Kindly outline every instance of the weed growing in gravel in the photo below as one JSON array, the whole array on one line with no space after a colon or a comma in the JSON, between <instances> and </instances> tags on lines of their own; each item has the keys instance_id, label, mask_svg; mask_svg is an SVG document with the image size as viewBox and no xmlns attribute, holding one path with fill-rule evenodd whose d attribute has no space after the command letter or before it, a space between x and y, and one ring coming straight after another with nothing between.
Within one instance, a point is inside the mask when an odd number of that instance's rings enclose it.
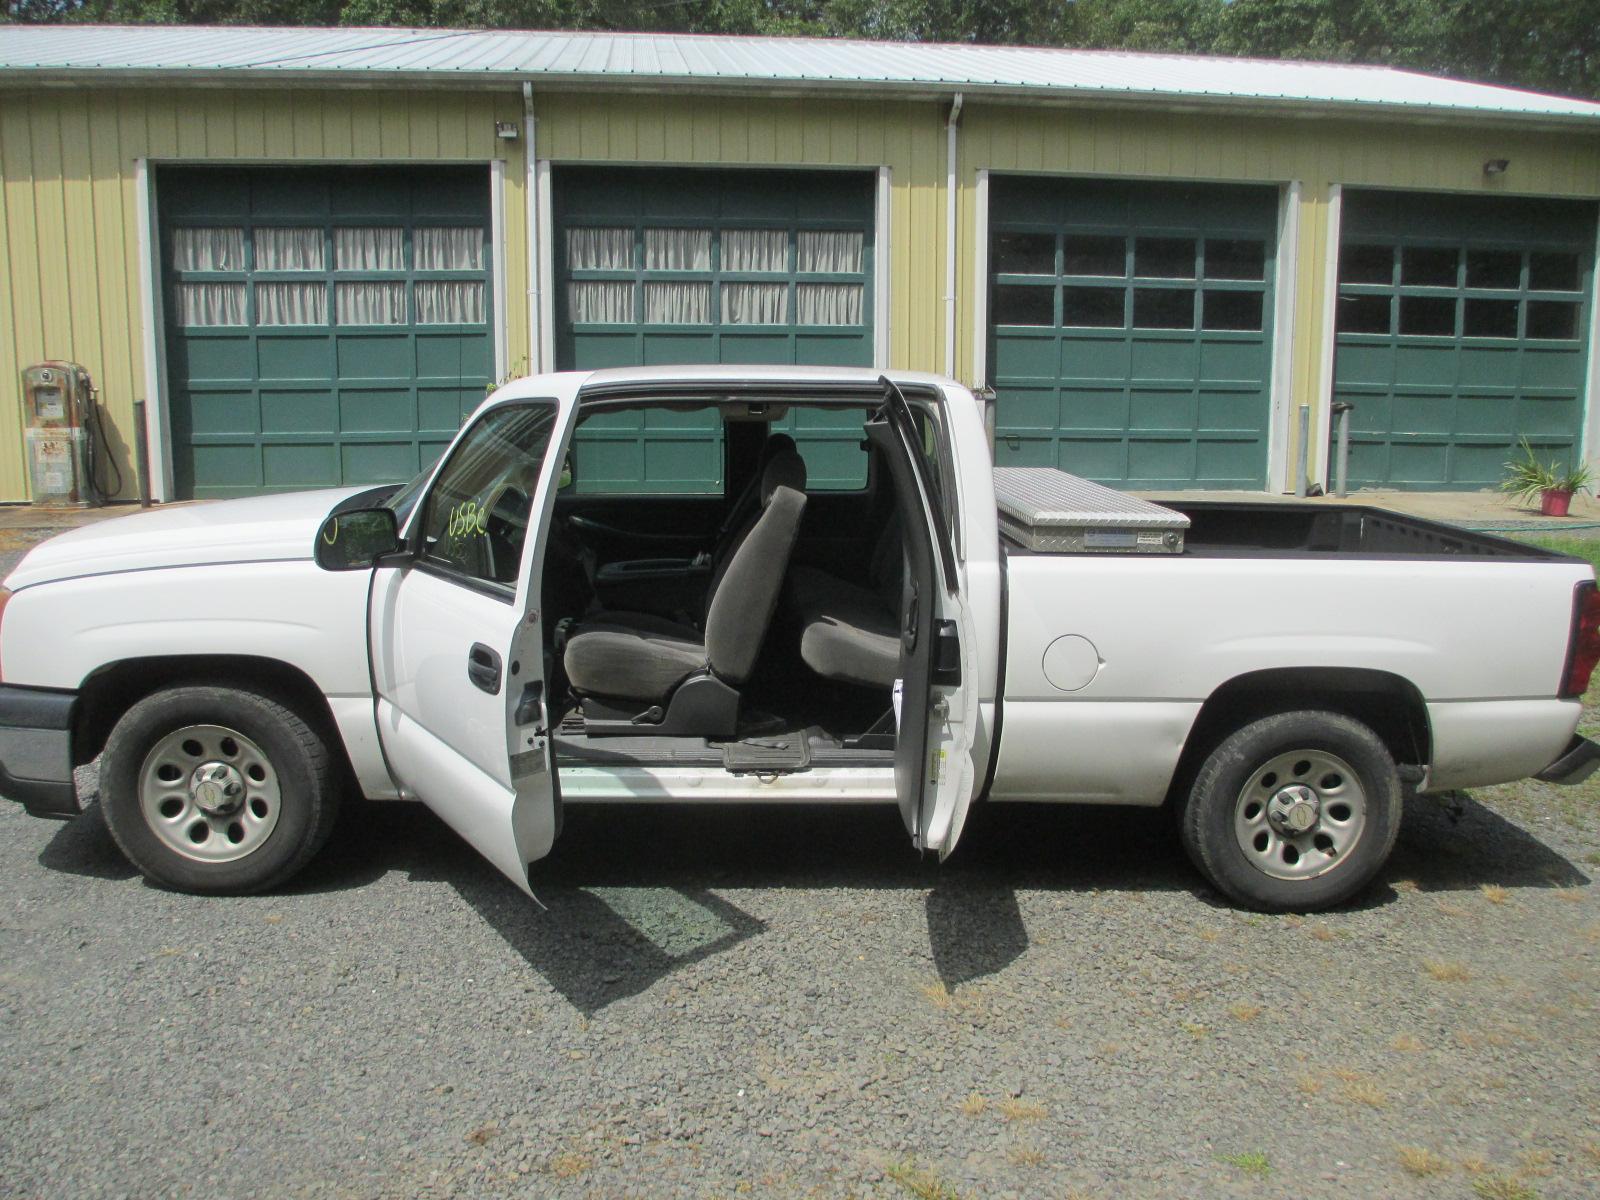
<instances>
[{"instance_id":1,"label":"weed growing in gravel","mask_svg":"<svg viewBox=\"0 0 1600 1200\"><path fill-rule=\"evenodd\" d=\"M1017 1165L1027 1167L1038 1167L1043 1165L1045 1161L1045 1154L1035 1147L1018 1145L1012 1148L1009 1154L1010 1160Z\"/></svg>"},{"instance_id":2,"label":"weed growing in gravel","mask_svg":"<svg viewBox=\"0 0 1600 1200\"><path fill-rule=\"evenodd\" d=\"M999 1112L1006 1122L1042 1120L1048 1113L1044 1106L1014 1098L1008 1098L999 1104Z\"/></svg>"},{"instance_id":3,"label":"weed growing in gravel","mask_svg":"<svg viewBox=\"0 0 1600 1200\"><path fill-rule=\"evenodd\" d=\"M568 1152L555 1155L549 1160L548 1167L549 1173L560 1179L569 1179L577 1177L591 1169L593 1163L590 1159L580 1154Z\"/></svg>"},{"instance_id":4,"label":"weed growing in gravel","mask_svg":"<svg viewBox=\"0 0 1600 1200\"><path fill-rule=\"evenodd\" d=\"M1475 1176L1487 1172L1490 1168L1488 1161L1477 1155L1468 1155L1461 1160L1460 1165L1463 1171Z\"/></svg>"},{"instance_id":5,"label":"weed growing in gravel","mask_svg":"<svg viewBox=\"0 0 1600 1200\"><path fill-rule=\"evenodd\" d=\"M1498 1173L1486 1173L1473 1180L1473 1192L1483 1200L1538 1200L1538 1194L1536 1190L1516 1177Z\"/></svg>"},{"instance_id":6,"label":"weed growing in gravel","mask_svg":"<svg viewBox=\"0 0 1600 1200\"><path fill-rule=\"evenodd\" d=\"M1457 961L1426 958L1423 962L1423 969L1429 977L1438 982L1465 982L1472 978L1470 970L1463 964Z\"/></svg>"},{"instance_id":7,"label":"weed growing in gravel","mask_svg":"<svg viewBox=\"0 0 1600 1200\"><path fill-rule=\"evenodd\" d=\"M1395 891L1403 893L1414 893L1420 891L1420 886L1416 880L1412 879L1397 880L1392 882L1391 886Z\"/></svg>"},{"instance_id":8,"label":"weed growing in gravel","mask_svg":"<svg viewBox=\"0 0 1600 1200\"><path fill-rule=\"evenodd\" d=\"M1188 1021L1183 1021L1179 1024L1188 1035L1196 1040L1202 1040L1208 1035L1209 1031L1205 1025Z\"/></svg>"},{"instance_id":9,"label":"weed growing in gravel","mask_svg":"<svg viewBox=\"0 0 1600 1200\"><path fill-rule=\"evenodd\" d=\"M1443 915L1454 917L1460 917L1468 915L1468 910L1461 906L1450 902L1440 901L1437 905L1438 911Z\"/></svg>"},{"instance_id":10,"label":"weed growing in gravel","mask_svg":"<svg viewBox=\"0 0 1600 1200\"><path fill-rule=\"evenodd\" d=\"M1583 890L1579 888L1559 888L1554 891L1554 895L1560 900L1571 903L1581 902L1586 898Z\"/></svg>"},{"instance_id":11,"label":"weed growing in gravel","mask_svg":"<svg viewBox=\"0 0 1600 1200\"><path fill-rule=\"evenodd\" d=\"M1521 1175L1536 1177L1549 1177L1553 1172L1553 1155L1547 1150L1536 1148L1523 1151L1516 1156Z\"/></svg>"},{"instance_id":12,"label":"weed growing in gravel","mask_svg":"<svg viewBox=\"0 0 1600 1200\"><path fill-rule=\"evenodd\" d=\"M1256 1019L1263 1010L1262 1005L1244 1002L1236 1002L1229 1007L1229 1013L1240 1022L1248 1023Z\"/></svg>"},{"instance_id":13,"label":"weed growing in gravel","mask_svg":"<svg viewBox=\"0 0 1600 1200\"><path fill-rule=\"evenodd\" d=\"M1422 1042L1414 1036L1409 1034L1400 1034L1392 1039L1390 1046L1394 1051L1402 1053L1421 1053L1425 1048Z\"/></svg>"},{"instance_id":14,"label":"weed growing in gravel","mask_svg":"<svg viewBox=\"0 0 1600 1200\"><path fill-rule=\"evenodd\" d=\"M1423 1177L1441 1174L1450 1170L1450 1162L1442 1156L1424 1147L1416 1146L1399 1146L1397 1150L1397 1157L1403 1170L1414 1176Z\"/></svg>"},{"instance_id":15,"label":"weed growing in gravel","mask_svg":"<svg viewBox=\"0 0 1600 1200\"><path fill-rule=\"evenodd\" d=\"M942 1011L949 1010L955 1006L955 998L943 982L922 985L920 990L936 1008Z\"/></svg>"},{"instance_id":16,"label":"weed growing in gravel","mask_svg":"<svg viewBox=\"0 0 1600 1200\"><path fill-rule=\"evenodd\" d=\"M1255 1151L1218 1155L1218 1161L1236 1168L1248 1174L1265 1177L1271 1170L1270 1160L1265 1153Z\"/></svg>"},{"instance_id":17,"label":"weed growing in gravel","mask_svg":"<svg viewBox=\"0 0 1600 1200\"><path fill-rule=\"evenodd\" d=\"M1323 1087L1323 1081L1309 1074L1303 1074L1297 1080L1297 1087L1304 1095L1313 1096L1319 1094Z\"/></svg>"},{"instance_id":18,"label":"weed growing in gravel","mask_svg":"<svg viewBox=\"0 0 1600 1200\"><path fill-rule=\"evenodd\" d=\"M1492 904L1499 905L1505 904L1509 898L1509 891L1503 886L1491 884L1486 884L1481 887L1482 896Z\"/></svg>"},{"instance_id":19,"label":"weed growing in gravel","mask_svg":"<svg viewBox=\"0 0 1600 1200\"><path fill-rule=\"evenodd\" d=\"M961 1193L951 1185L931 1173L919 1169L913 1160L909 1159L901 1163L893 1164L886 1168L887 1175L903 1189L918 1200L962 1200Z\"/></svg>"},{"instance_id":20,"label":"weed growing in gravel","mask_svg":"<svg viewBox=\"0 0 1600 1200\"><path fill-rule=\"evenodd\" d=\"M1349 936L1343 931L1321 923L1312 927L1310 931L1312 937L1323 942L1331 942Z\"/></svg>"},{"instance_id":21,"label":"weed growing in gravel","mask_svg":"<svg viewBox=\"0 0 1600 1200\"><path fill-rule=\"evenodd\" d=\"M959 1108L962 1113L969 1116L977 1116L982 1114L988 1106L987 1098L976 1092L972 1092L960 1103Z\"/></svg>"},{"instance_id":22,"label":"weed growing in gravel","mask_svg":"<svg viewBox=\"0 0 1600 1200\"><path fill-rule=\"evenodd\" d=\"M1337 1070L1333 1073L1343 1082L1342 1095L1347 1102L1362 1104L1377 1109L1385 1108L1388 1103L1388 1096L1381 1086L1369 1076L1351 1070Z\"/></svg>"}]
</instances>

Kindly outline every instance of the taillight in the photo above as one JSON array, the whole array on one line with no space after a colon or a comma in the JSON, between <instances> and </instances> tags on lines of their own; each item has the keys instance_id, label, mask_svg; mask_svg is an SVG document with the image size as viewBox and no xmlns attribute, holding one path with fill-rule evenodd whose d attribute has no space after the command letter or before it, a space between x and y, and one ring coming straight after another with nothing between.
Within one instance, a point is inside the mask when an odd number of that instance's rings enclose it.
<instances>
[{"instance_id":1,"label":"taillight","mask_svg":"<svg viewBox=\"0 0 1600 1200\"><path fill-rule=\"evenodd\" d=\"M1592 674L1600 660L1600 593L1594 580L1579 582L1575 590L1572 623L1566 663L1559 695L1563 698L1579 697L1587 690Z\"/></svg>"}]
</instances>

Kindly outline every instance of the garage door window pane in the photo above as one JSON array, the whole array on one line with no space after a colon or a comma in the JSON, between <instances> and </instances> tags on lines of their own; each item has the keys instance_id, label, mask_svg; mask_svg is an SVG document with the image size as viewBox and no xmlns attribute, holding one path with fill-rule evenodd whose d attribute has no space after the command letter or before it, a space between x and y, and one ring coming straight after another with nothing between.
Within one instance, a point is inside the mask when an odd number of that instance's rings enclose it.
<instances>
[{"instance_id":1,"label":"garage door window pane","mask_svg":"<svg viewBox=\"0 0 1600 1200\"><path fill-rule=\"evenodd\" d=\"M710 271L710 231L705 229L653 228L644 231L645 253L645 268L649 270L670 271Z\"/></svg>"},{"instance_id":2,"label":"garage door window pane","mask_svg":"<svg viewBox=\"0 0 1600 1200\"><path fill-rule=\"evenodd\" d=\"M414 249L415 269L428 271L482 270L483 234L478 227L418 227L415 231Z\"/></svg>"},{"instance_id":3,"label":"garage door window pane","mask_svg":"<svg viewBox=\"0 0 1600 1200\"><path fill-rule=\"evenodd\" d=\"M283 228L259 227L254 232L256 269L264 271L320 271L325 269L323 231L319 228Z\"/></svg>"},{"instance_id":4,"label":"garage door window pane","mask_svg":"<svg viewBox=\"0 0 1600 1200\"><path fill-rule=\"evenodd\" d=\"M724 283L722 287L722 319L725 324L750 325L754 324L785 325L788 321L788 286L784 284L750 283Z\"/></svg>"},{"instance_id":5,"label":"garage door window pane","mask_svg":"<svg viewBox=\"0 0 1600 1200\"><path fill-rule=\"evenodd\" d=\"M710 283L651 282L644 285L644 319L646 323L678 325L687 324L703 325L710 323Z\"/></svg>"},{"instance_id":6,"label":"garage door window pane","mask_svg":"<svg viewBox=\"0 0 1600 1200\"><path fill-rule=\"evenodd\" d=\"M1564 253L1536 252L1530 255L1529 274L1529 289L1534 290L1550 290L1577 291L1579 286L1579 260L1576 254Z\"/></svg>"},{"instance_id":7,"label":"garage door window pane","mask_svg":"<svg viewBox=\"0 0 1600 1200\"><path fill-rule=\"evenodd\" d=\"M335 285L335 305L337 322L341 325L400 325L406 323L405 284L397 282L340 282Z\"/></svg>"},{"instance_id":8,"label":"garage door window pane","mask_svg":"<svg viewBox=\"0 0 1600 1200\"><path fill-rule=\"evenodd\" d=\"M1148 278L1195 278L1196 244L1193 239L1155 238L1138 238L1135 243L1134 263L1136 276Z\"/></svg>"},{"instance_id":9,"label":"garage door window pane","mask_svg":"<svg viewBox=\"0 0 1600 1200\"><path fill-rule=\"evenodd\" d=\"M1458 252L1455 248L1419 247L1407 247L1402 249L1401 262L1401 284L1411 286L1430 286L1453 287L1457 285ZM1406 332L1404 317L1402 315L1402 332Z\"/></svg>"},{"instance_id":10,"label":"garage door window pane","mask_svg":"<svg viewBox=\"0 0 1600 1200\"><path fill-rule=\"evenodd\" d=\"M566 231L569 268L576 270L632 270L633 230L626 228L573 228Z\"/></svg>"},{"instance_id":11,"label":"garage door window pane","mask_svg":"<svg viewBox=\"0 0 1600 1200\"><path fill-rule=\"evenodd\" d=\"M611 324L630 323L635 320L634 284L621 282L573 282L568 284L568 299L572 322L578 323L602 323Z\"/></svg>"},{"instance_id":12,"label":"garage door window pane","mask_svg":"<svg viewBox=\"0 0 1600 1200\"><path fill-rule=\"evenodd\" d=\"M1123 288L1065 287L1062 294L1062 325L1069 327L1120 328L1124 323L1124 300L1125 292Z\"/></svg>"},{"instance_id":13,"label":"garage door window pane","mask_svg":"<svg viewBox=\"0 0 1600 1200\"><path fill-rule=\"evenodd\" d=\"M857 231L809 231L801 230L797 240L797 272L805 273L858 274L864 270L864 233Z\"/></svg>"},{"instance_id":14,"label":"garage door window pane","mask_svg":"<svg viewBox=\"0 0 1600 1200\"><path fill-rule=\"evenodd\" d=\"M243 228L229 227L225 228L177 228L173 230L172 253L172 267L184 271L242 271L246 269Z\"/></svg>"},{"instance_id":15,"label":"garage door window pane","mask_svg":"<svg viewBox=\"0 0 1600 1200\"><path fill-rule=\"evenodd\" d=\"M1517 335L1518 303L1513 300L1468 299L1464 305L1463 327L1464 337L1515 339Z\"/></svg>"},{"instance_id":16,"label":"garage door window pane","mask_svg":"<svg viewBox=\"0 0 1600 1200\"><path fill-rule=\"evenodd\" d=\"M1134 293L1133 324L1135 328L1158 329L1194 329L1194 291L1174 289L1136 289Z\"/></svg>"},{"instance_id":17,"label":"garage door window pane","mask_svg":"<svg viewBox=\"0 0 1600 1200\"><path fill-rule=\"evenodd\" d=\"M184 327L241 326L245 324L245 284L240 283L219 283L179 284L176 289L175 304L178 323Z\"/></svg>"},{"instance_id":18,"label":"garage door window pane","mask_svg":"<svg viewBox=\"0 0 1600 1200\"><path fill-rule=\"evenodd\" d=\"M1001 233L996 236L994 244L994 269L1001 274L1053 275L1055 271L1055 237L1050 233Z\"/></svg>"},{"instance_id":19,"label":"garage door window pane","mask_svg":"<svg viewBox=\"0 0 1600 1200\"><path fill-rule=\"evenodd\" d=\"M1391 285L1394 281L1394 247L1385 245L1347 245L1340 249L1338 280L1345 283Z\"/></svg>"},{"instance_id":20,"label":"garage door window pane","mask_svg":"<svg viewBox=\"0 0 1600 1200\"><path fill-rule=\"evenodd\" d=\"M785 230L743 230L732 229L721 231L721 269L728 272L752 272L771 273L782 272L787 269L788 249L788 236Z\"/></svg>"},{"instance_id":21,"label":"garage door window pane","mask_svg":"<svg viewBox=\"0 0 1600 1200\"><path fill-rule=\"evenodd\" d=\"M482 282L456 281L419 281L415 284L416 302L416 319L419 324L480 324L484 322L484 288Z\"/></svg>"},{"instance_id":22,"label":"garage door window pane","mask_svg":"<svg viewBox=\"0 0 1600 1200\"><path fill-rule=\"evenodd\" d=\"M1122 277L1126 275L1126 246L1123 237L1099 236L1068 236L1063 239L1063 274L1077 276Z\"/></svg>"},{"instance_id":23,"label":"garage door window pane","mask_svg":"<svg viewBox=\"0 0 1600 1200\"><path fill-rule=\"evenodd\" d=\"M1402 297L1400 301L1400 333L1404 335L1427 336L1453 336L1455 331L1455 303L1454 299L1427 297Z\"/></svg>"},{"instance_id":24,"label":"garage door window pane","mask_svg":"<svg viewBox=\"0 0 1600 1200\"><path fill-rule=\"evenodd\" d=\"M997 285L994 290L994 319L996 324L1004 326L1051 326L1055 323L1053 297L1054 288L1049 287L1011 285Z\"/></svg>"},{"instance_id":25,"label":"garage door window pane","mask_svg":"<svg viewBox=\"0 0 1600 1200\"><path fill-rule=\"evenodd\" d=\"M1208 291L1204 293L1202 300L1203 312L1202 327L1208 330L1260 332L1263 327L1263 297L1261 293L1248 291Z\"/></svg>"},{"instance_id":26,"label":"garage door window pane","mask_svg":"<svg viewBox=\"0 0 1600 1200\"><path fill-rule=\"evenodd\" d=\"M1537 301L1529 300L1527 308L1527 337L1531 339L1550 340L1570 340L1578 338L1579 304L1554 301Z\"/></svg>"},{"instance_id":27,"label":"garage door window pane","mask_svg":"<svg viewBox=\"0 0 1600 1200\"><path fill-rule=\"evenodd\" d=\"M860 325L862 321L863 287L858 284L797 284L796 289L796 315L798 325Z\"/></svg>"},{"instance_id":28,"label":"garage door window pane","mask_svg":"<svg viewBox=\"0 0 1600 1200\"><path fill-rule=\"evenodd\" d=\"M1521 255L1514 251L1482 250L1468 250L1466 258L1466 287L1471 288L1506 290L1515 290L1521 287Z\"/></svg>"},{"instance_id":29,"label":"garage door window pane","mask_svg":"<svg viewBox=\"0 0 1600 1200\"><path fill-rule=\"evenodd\" d=\"M260 283L256 285L256 324L263 326L310 325L327 325L327 295L325 286L320 283Z\"/></svg>"},{"instance_id":30,"label":"garage door window pane","mask_svg":"<svg viewBox=\"0 0 1600 1200\"><path fill-rule=\"evenodd\" d=\"M1337 332L1341 334L1373 334L1388 335L1391 331L1391 299L1385 296L1342 295L1338 298L1337 319Z\"/></svg>"},{"instance_id":31,"label":"garage door window pane","mask_svg":"<svg viewBox=\"0 0 1600 1200\"><path fill-rule=\"evenodd\" d=\"M335 227L334 232L334 246L335 268L341 271L401 271L405 269L402 230L397 227Z\"/></svg>"},{"instance_id":32,"label":"garage door window pane","mask_svg":"<svg viewBox=\"0 0 1600 1200\"><path fill-rule=\"evenodd\" d=\"M1258 241L1230 240L1208 240L1205 244L1205 274L1208 279L1262 281L1265 277L1265 243Z\"/></svg>"}]
</instances>

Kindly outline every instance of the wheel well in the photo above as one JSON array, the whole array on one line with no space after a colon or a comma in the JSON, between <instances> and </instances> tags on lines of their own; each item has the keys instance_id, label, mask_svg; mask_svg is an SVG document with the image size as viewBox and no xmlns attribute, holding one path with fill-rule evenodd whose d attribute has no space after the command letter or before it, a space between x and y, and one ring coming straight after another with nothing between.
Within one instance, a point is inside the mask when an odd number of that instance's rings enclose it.
<instances>
[{"instance_id":1,"label":"wheel well","mask_svg":"<svg viewBox=\"0 0 1600 1200\"><path fill-rule=\"evenodd\" d=\"M1258 719L1285 711L1318 710L1337 712L1365 724L1376 733L1398 765L1421 767L1431 759L1431 733L1424 700L1415 686L1400 676L1376 670L1348 668L1295 668L1254 672L1232 679L1214 691L1204 704L1191 729L1169 792L1168 800L1185 796L1206 757L1228 734Z\"/></svg>"},{"instance_id":2,"label":"wheel well","mask_svg":"<svg viewBox=\"0 0 1600 1200\"><path fill-rule=\"evenodd\" d=\"M180 685L240 687L263 693L292 709L321 733L331 751L344 761L348 756L322 689L303 671L282 661L245 655L206 655L122 660L93 672L81 687L72 743L74 766L89 762L100 753L113 726L134 703L158 691Z\"/></svg>"}]
</instances>

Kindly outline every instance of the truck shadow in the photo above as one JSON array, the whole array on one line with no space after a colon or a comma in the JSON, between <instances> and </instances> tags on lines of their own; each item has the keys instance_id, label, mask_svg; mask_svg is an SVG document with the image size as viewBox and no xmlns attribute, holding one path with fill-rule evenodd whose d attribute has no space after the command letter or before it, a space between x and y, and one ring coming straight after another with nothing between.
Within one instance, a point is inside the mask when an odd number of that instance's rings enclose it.
<instances>
[{"instance_id":1,"label":"truck shadow","mask_svg":"<svg viewBox=\"0 0 1600 1200\"><path fill-rule=\"evenodd\" d=\"M1019 892L1188 892L1207 905L1227 906L1201 882L1178 843L1170 815L1163 811L998 805L976 812L958 852L942 865L916 855L893 809L615 806L569 807L555 854L532 869L539 905L531 904L421 805L350 804L326 852L284 892L305 895L358 889L393 871L448 884L549 985L587 1016L767 930L756 896L749 912L727 893L773 889L922 891L932 962L949 989L995 974L1025 954L1030 943L1017 896ZM1428 892L1474 889L1487 882L1509 887L1575 886L1589 878L1550 847L1468 795L1409 799L1400 843L1383 879L1350 907L1370 910L1398 899L1389 881L1405 880ZM47 869L114 880L133 878L95 810L57 830L38 857Z\"/></svg>"}]
</instances>

